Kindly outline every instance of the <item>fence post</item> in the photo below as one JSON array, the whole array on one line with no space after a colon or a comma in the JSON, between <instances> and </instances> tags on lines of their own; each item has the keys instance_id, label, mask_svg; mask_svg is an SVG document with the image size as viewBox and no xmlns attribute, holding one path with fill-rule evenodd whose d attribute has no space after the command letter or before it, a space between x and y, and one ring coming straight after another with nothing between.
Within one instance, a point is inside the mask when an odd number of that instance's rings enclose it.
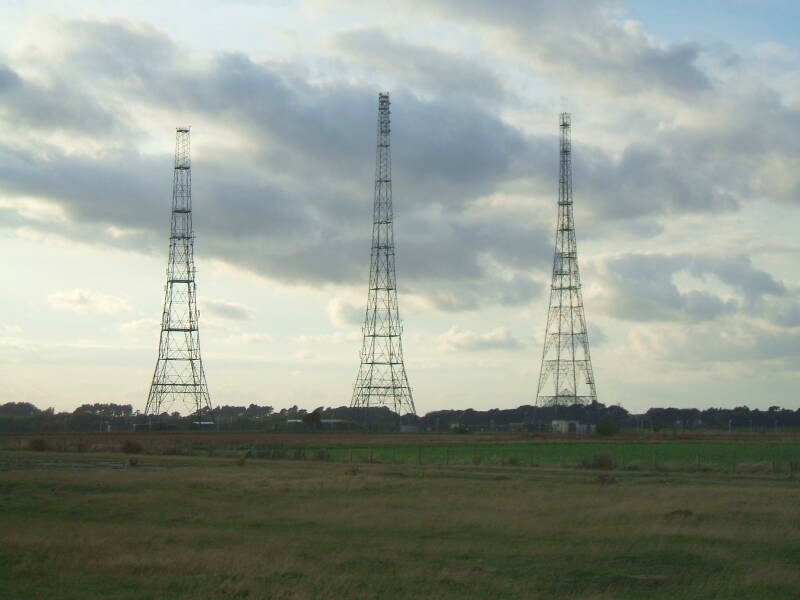
<instances>
[{"instance_id":1,"label":"fence post","mask_svg":"<svg viewBox=\"0 0 800 600\"><path fill-rule=\"evenodd\" d=\"M418 446L418 464L422 464L422 447L420 446Z\"/></svg>"},{"instance_id":2,"label":"fence post","mask_svg":"<svg viewBox=\"0 0 800 600\"><path fill-rule=\"evenodd\" d=\"M353 461L352 448L349 448L349 462L352 463Z\"/></svg>"},{"instance_id":3,"label":"fence post","mask_svg":"<svg viewBox=\"0 0 800 600\"><path fill-rule=\"evenodd\" d=\"M446 447L445 450L445 464L448 465L449 463L449 448Z\"/></svg>"}]
</instances>

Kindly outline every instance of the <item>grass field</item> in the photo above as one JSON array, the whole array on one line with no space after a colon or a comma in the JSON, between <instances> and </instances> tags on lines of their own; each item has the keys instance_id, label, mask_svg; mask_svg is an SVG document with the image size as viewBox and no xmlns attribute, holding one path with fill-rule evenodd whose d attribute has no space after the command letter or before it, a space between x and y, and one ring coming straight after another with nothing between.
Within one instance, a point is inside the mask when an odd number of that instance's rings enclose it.
<instances>
[{"instance_id":1,"label":"grass field","mask_svg":"<svg viewBox=\"0 0 800 600\"><path fill-rule=\"evenodd\" d=\"M29 449L32 440L40 440L45 449L69 451L120 451L126 441L135 441L145 454L220 455L246 453L263 458L296 458L310 460L320 459L344 462L368 462L421 464L496 464L558 466L580 465L598 454L609 454L617 469L726 472L800 472L800 433L720 436L688 436L683 438L619 436L611 439L523 434L454 435L438 434L401 435L395 434L287 434L207 432L201 433L180 432L176 433L114 434L73 434L36 436L0 436L0 449Z\"/></svg>"},{"instance_id":2,"label":"grass field","mask_svg":"<svg viewBox=\"0 0 800 600\"><path fill-rule=\"evenodd\" d=\"M334 598L418 599L531 598L765 599L797 598L800 587L800 485L789 475L767 479L687 473L616 472L613 476L575 469L532 468L523 466L385 464L141 455L133 468L122 454L0 452L0 588L3 598L35 599Z\"/></svg>"}]
</instances>

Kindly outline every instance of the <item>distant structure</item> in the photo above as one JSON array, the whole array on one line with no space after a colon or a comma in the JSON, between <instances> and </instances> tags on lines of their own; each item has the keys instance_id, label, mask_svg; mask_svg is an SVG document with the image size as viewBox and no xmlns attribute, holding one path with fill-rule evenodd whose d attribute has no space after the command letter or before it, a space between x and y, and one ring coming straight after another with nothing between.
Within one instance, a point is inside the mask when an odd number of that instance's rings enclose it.
<instances>
[{"instance_id":1,"label":"distant structure","mask_svg":"<svg viewBox=\"0 0 800 600\"><path fill-rule=\"evenodd\" d=\"M198 424L207 423L210 418L211 404L200 352L194 261L193 255L194 237L192 222L191 187L190 135L188 127L177 127L176 132L176 141L169 255L158 357L145 411L146 415L151 416L176 410L180 412L186 411L196 414Z\"/></svg>"},{"instance_id":2,"label":"distant structure","mask_svg":"<svg viewBox=\"0 0 800 600\"><path fill-rule=\"evenodd\" d=\"M385 406L401 415L416 414L412 393L404 366L401 339L402 327L399 315L396 285L391 173L390 134L390 102L388 93L378 95L378 127L371 255L368 297L363 333L363 342L360 356L361 362L354 388L351 404L353 408L366 409Z\"/></svg>"},{"instance_id":3,"label":"distant structure","mask_svg":"<svg viewBox=\"0 0 800 600\"><path fill-rule=\"evenodd\" d=\"M560 118L560 158L558 216L550 298L543 353L536 399L537 406L557 406L579 404L590 404L597 401L594 376L591 362L578 265L576 239L573 214L571 147L571 121L569 113L561 113Z\"/></svg>"},{"instance_id":4,"label":"distant structure","mask_svg":"<svg viewBox=\"0 0 800 600\"><path fill-rule=\"evenodd\" d=\"M596 430L596 425L592 424L583 423L579 421L569 420L553 420L550 424L550 431L554 433L568 434L566 433L585 434L594 433Z\"/></svg>"}]
</instances>

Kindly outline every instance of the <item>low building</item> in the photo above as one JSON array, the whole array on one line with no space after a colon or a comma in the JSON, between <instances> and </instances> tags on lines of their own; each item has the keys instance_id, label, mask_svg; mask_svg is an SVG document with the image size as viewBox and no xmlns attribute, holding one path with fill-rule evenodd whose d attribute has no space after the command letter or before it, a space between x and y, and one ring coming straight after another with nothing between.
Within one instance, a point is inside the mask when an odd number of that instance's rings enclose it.
<instances>
[{"instance_id":1,"label":"low building","mask_svg":"<svg viewBox=\"0 0 800 600\"><path fill-rule=\"evenodd\" d=\"M551 431L555 433L563 433L586 434L593 433L595 430L595 425L593 424L582 423L578 421L562 420L553 420L551 423Z\"/></svg>"}]
</instances>

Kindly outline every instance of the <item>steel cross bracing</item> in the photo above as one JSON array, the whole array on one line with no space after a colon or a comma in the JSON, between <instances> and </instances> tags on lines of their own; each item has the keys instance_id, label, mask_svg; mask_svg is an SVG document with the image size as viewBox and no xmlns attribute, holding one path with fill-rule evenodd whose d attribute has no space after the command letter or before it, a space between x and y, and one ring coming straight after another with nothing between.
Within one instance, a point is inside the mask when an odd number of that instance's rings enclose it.
<instances>
[{"instance_id":1,"label":"steel cross bracing","mask_svg":"<svg viewBox=\"0 0 800 600\"><path fill-rule=\"evenodd\" d=\"M571 122L569 113L562 113L560 117L560 156L558 217L550 299L541 368L537 392L537 405L548 406L559 405L588 404L596 401L595 381L591 362L578 265L573 212L571 148Z\"/></svg>"},{"instance_id":2,"label":"steel cross bracing","mask_svg":"<svg viewBox=\"0 0 800 600\"><path fill-rule=\"evenodd\" d=\"M192 224L190 140L189 127L178 127L176 131L176 139L169 258L158 357L145 411L147 415L157 415L174 411L195 413L199 421L210 419L211 405L200 352L194 259L193 254L194 236Z\"/></svg>"},{"instance_id":3,"label":"steel cross bracing","mask_svg":"<svg viewBox=\"0 0 800 600\"><path fill-rule=\"evenodd\" d=\"M404 366L401 340L402 326L400 321L396 287L391 174L390 135L390 103L388 94L379 94L379 107L372 239L368 298L364 325L360 367L354 387L351 407L363 409L384 406L401 415L416 414L412 393Z\"/></svg>"}]
</instances>

